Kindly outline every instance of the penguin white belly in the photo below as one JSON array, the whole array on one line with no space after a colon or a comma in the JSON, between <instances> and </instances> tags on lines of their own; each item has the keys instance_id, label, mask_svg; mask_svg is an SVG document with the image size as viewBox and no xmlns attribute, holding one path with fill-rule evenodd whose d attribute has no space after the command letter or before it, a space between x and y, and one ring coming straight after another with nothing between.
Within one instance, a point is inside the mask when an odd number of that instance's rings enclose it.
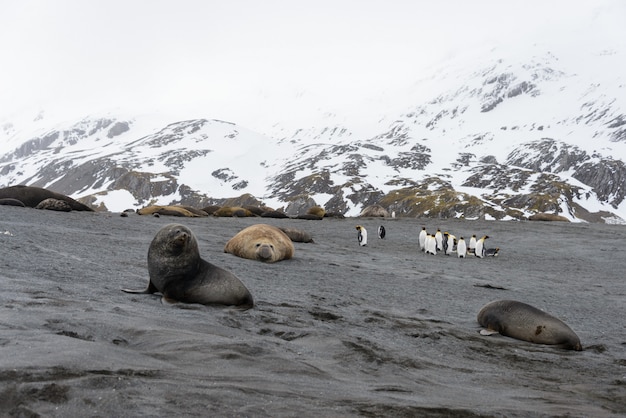
<instances>
[{"instance_id":1,"label":"penguin white belly","mask_svg":"<svg viewBox=\"0 0 626 418\"><path fill-rule=\"evenodd\" d=\"M367 244L367 232L365 228L361 228L360 230L359 228L358 237L359 245L362 246L366 246Z\"/></svg>"},{"instance_id":2,"label":"penguin white belly","mask_svg":"<svg viewBox=\"0 0 626 418\"><path fill-rule=\"evenodd\" d=\"M461 238L458 242L457 245L457 253L459 258L464 258L466 255L467 250L465 241Z\"/></svg>"},{"instance_id":3,"label":"penguin white belly","mask_svg":"<svg viewBox=\"0 0 626 418\"><path fill-rule=\"evenodd\" d=\"M425 246L427 235L426 231L424 230L422 230L419 234L419 238L418 236L420 249L422 251L425 251Z\"/></svg>"}]
</instances>

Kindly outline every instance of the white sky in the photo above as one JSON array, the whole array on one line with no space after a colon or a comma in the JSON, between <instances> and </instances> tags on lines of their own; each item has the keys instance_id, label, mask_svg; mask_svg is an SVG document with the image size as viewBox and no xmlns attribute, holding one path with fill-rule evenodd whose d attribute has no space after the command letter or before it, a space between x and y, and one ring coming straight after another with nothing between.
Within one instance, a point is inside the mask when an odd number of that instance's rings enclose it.
<instances>
[{"instance_id":1,"label":"white sky","mask_svg":"<svg viewBox=\"0 0 626 418\"><path fill-rule=\"evenodd\" d=\"M83 114L105 108L117 107L134 111L177 109L196 112L191 117L201 116L228 120L253 127L254 119L291 110L296 103L307 102L319 107L350 105L380 92L398 89L418 79L426 66L479 46L492 43L522 42L530 36L537 40L556 33L563 38L581 30L594 19L599 7L610 10L613 18L601 28L607 38L626 38L626 3L619 0L533 0L517 1L495 0L380 0L223 0L0 0L0 121L29 108L62 109Z\"/></svg>"}]
</instances>

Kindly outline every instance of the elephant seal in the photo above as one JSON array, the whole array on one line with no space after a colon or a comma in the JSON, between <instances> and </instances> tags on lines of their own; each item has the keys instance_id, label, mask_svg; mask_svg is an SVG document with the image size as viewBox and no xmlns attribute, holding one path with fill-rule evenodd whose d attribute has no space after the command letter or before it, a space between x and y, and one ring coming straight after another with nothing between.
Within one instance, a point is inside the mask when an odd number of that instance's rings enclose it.
<instances>
[{"instance_id":1,"label":"elephant seal","mask_svg":"<svg viewBox=\"0 0 626 418\"><path fill-rule=\"evenodd\" d=\"M77 211L94 211L93 209L65 195L42 188L38 187L21 185L17 185L0 189L0 198L9 198L16 199L22 202L25 206L34 208L41 202L46 199L51 198L63 201L69 204L70 208Z\"/></svg>"},{"instance_id":2,"label":"elephant seal","mask_svg":"<svg viewBox=\"0 0 626 418\"><path fill-rule=\"evenodd\" d=\"M241 207L222 207L211 214L217 217L254 217L255 215L250 211Z\"/></svg>"},{"instance_id":3,"label":"elephant seal","mask_svg":"<svg viewBox=\"0 0 626 418\"><path fill-rule=\"evenodd\" d=\"M478 323L487 329L480 332L485 335L497 333L514 338L539 344L555 345L565 349L581 351L582 347L579 338L572 329L559 319L532 306L518 301L508 300L497 300L489 303L482 307L477 316Z\"/></svg>"},{"instance_id":4,"label":"elephant seal","mask_svg":"<svg viewBox=\"0 0 626 418\"><path fill-rule=\"evenodd\" d=\"M128 293L143 293L152 294L160 291L164 302L173 302L196 303L207 305L217 304L222 305L235 305L247 308L253 307L253 298L246 286L232 273L208 262L200 257L197 240L191 230L180 224L168 224L158 231L150 245L147 259L148 263L149 281L148 287L144 290L121 289Z\"/></svg>"},{"instance_id":5,"label":"elephant seal","mask_svg":"<svg viewBox=\"0 0 626 418\"><path fill-rule=\"evenodd\" d=\"M282 219L289 218L289 216L285 213L281 211L275 210L270 210L263 212L260 217Z\"/></svg>"},{"instance_id":6,"label":"elephant seal","mask_svg":"<svg viewBox=\"0 0 626 418\"><path fill-rule=\"evenodd\" d=\"M239 257L271 263L292 258L295 249L291 239L282 231L277 227L266 224L256 224L243 229L228 241L224 248L224 252L233 254Z\"/></svg>"},{"instance_id":7,"label":"elephant seal","mask_svg":"<svg viewBox=\"0 0 626 418\"><path fill-rule=\"evenodd\" d=\"M160 215L172 216L187 217L204 217L208 216L206 212L192 207L180 205L152 205L137 210L138 215L153 215L156 213Z\"/></svg>"},{"instance_id":8,"label":"elephant seal","mask_svg":"<svg viewBox=\"0 0 626 418\"><path fill-rule=\"evenodd\" d=\"M323 218L325 215L326 214L325 209L319 206L314 206L310 208L309 208L306 213L308 215L312 215L316 216L320 218Z\"/></svg>"}]
</instances>

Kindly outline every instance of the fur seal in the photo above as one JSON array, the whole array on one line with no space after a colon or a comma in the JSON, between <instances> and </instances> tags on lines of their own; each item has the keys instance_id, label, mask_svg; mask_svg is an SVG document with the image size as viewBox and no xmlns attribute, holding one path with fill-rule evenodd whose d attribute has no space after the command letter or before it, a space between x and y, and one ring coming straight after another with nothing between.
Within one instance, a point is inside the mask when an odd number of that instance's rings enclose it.
<instances>
[{"instance_id":1,"label":"fur seal","mask_svg":"<svg viewBox=\"0 0 626 418\"><path fill-rule=\"evenodd\" d=\"M580 340L576 333L563 322L557 318L543 311L525 303L511 300L497 300L489 303L482 307L477 316L478 323L487 329L481 331L482 336L497 333L517 339L540 344L554 345L566 349L581 351L582 347Z\"/></svg>"},{"instance_id":2,"label":"fur seal","mask_svg":"<svg viewBox=\"0 0 626 418\"><path fill-rule=\"evenodd\" d=\"M486 258L487 256L491 256L495 257L498 256L499 251L499 247L495 247L497 248L489 248L484 251Z\"/></svg>"},{"instance_id":3,"label":"fur seal","mask_svg":"<svg viewBox=\"0 0 626 418\"><path fill-rule=\"evenodd\" d=\"M51 198L66 202L72 210L81 211L94 211L93 209L65 195L42 188L38 187L21 185L17 185L0 189L0 198L11 198L21 201L25 206L34 208L41 202L46 199Z\"/></svg>"},{"instance_id":4,"label":"fur seal","mask_svg":"<svg viewBox=\"0 0 626 418\"><path fill-rule=\"evenodd\" d=\"M282 227L278 228L285 233L293 242L314 243L314 241L310 233L305 231L294 228Z\"/></svg>"},{"instance_id":5,"label":"fur seal","mask_svg":"<svg viewBox=\"0 0 626 418\"><path fill-rule=\"evenodd\" d=\"M278 228L274 226L266 224L256 224L245 228L239 232L227 242L224 248L224 252L233 254L239 257L271 263L292 258L295 250L292 240L282 231Z\"/></svg>"},{"instance_id":6,"label":"fur seal","mask_svg":"<svg viewBox=\"0 0 626 418\"><path fill-rule=\"evenodd\" d=\"M357 224L356 229L358 231L357 236L358 242L360 246L366 246L367 244L367 230L362 226Z\"/></svg>"},{"instance_id":7,"label":"fur seal","mask_svg":"<svg viewBox=\"0 0 626 418\"><path fill-rule=\"evenodd\" d=\"M253 298L246 286L233 274L204 260L200 256L197 240L191 230L180 224L168 224L159 230L150 244L148 255L149 284L145 290L139 290L121 289L128 293L145 293L150 294L161 292L163 302L174 302L197 303L207 305L217 304L224 305L235 305L248 308L253 306Z\"/></svg>"}]
</instances>

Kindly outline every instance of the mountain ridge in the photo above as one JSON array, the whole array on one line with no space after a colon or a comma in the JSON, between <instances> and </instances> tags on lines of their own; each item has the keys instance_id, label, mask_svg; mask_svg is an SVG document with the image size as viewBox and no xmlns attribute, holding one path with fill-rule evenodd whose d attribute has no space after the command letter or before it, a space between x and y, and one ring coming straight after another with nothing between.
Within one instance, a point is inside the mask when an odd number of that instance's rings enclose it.
<instances>
[{"instance_id":1,"label":"mountain ridge","mask_svg":"<svg viewBox=\"0 0 626 418\"><path fill-rule=\"evenodd\" d=\"M260 201L293 214L307 206L322 205L329 211L356 217L365 206L381 202L398 216L458 217L496 219L524 219L536 213L546 212L561 215L572 221L624 222L626 215L624 180L626 176L626 86L620 74L569 70L553 52L522 58L495 58L475 66L447 66L412 86L402 101L414 103L397 112L398 104L394 103L364 130L340 112L327 112L314 124L289 128L278 122L262 134L230 122L204 118L164 122L154 118L106 116L86 119L25 135L6 122L1 131L14 148L0 151L0 186L23 184L45 187L81 199L94 207L116 211L151 204L213 204L241 195L251 195ZM616 50L593 55L596 62L584 64L588 70L624 61Z\"/></svg>"}]
</instances>

